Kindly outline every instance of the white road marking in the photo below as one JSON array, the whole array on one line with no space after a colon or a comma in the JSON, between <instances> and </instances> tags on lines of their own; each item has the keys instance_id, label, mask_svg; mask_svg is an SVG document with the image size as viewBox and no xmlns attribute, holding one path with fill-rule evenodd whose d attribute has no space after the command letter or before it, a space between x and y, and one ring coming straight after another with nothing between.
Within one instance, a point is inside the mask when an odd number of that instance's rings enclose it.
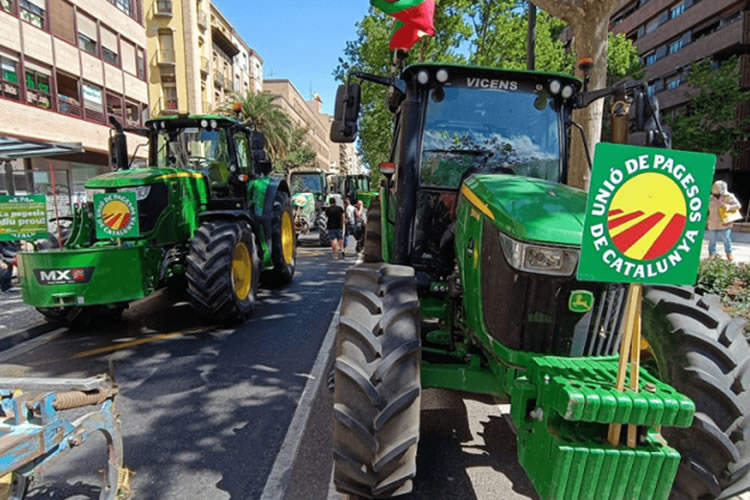
<instances>
[{"instance_id":1,"label":"white road marking","mask_svg":"<svg viewBox=\"0 0 750 500\"><path fill-rule=\"evenodd\" d=\"M297 457L300 445L310 417L315 396L321 384L325 382L327 377L326 368L328 366L334 343L339 319L339 302L310 373L296 410L266 483L260 498L264 499L283 499L290 484L292 468Z\"/></svg>"}]
</instances>

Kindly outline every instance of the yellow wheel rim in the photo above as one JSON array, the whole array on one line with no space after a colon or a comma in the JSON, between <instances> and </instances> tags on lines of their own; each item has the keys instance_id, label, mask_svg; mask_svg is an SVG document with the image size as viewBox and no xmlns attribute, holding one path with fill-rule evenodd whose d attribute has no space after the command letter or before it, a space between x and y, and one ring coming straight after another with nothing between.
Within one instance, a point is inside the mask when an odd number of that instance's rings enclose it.
<instances>
[{"instance_id":1,"label":"yellow wheel rim","mask_svg":"<svg viewBox=\"0 0 750 500\"><path fill-rule=\"evenodd\" d=\"M237 298L244 301L248 296L250 291L252 280L252 264L249 250L245 243L240 242L233 248L232 261L232 284L234 292Z\"/></svg>"},{"instance_id":2,"label":"yellow wheel rim","mask_svg":"<svg viewBox=\"0 0 750 500\"><path fill-rule=\"evenodd\" d=\"M287 211L283 211L281 218L281 242L283 258L286 264L293 264L294 254L294 233L293 226L290 215Z\"/></svg>"}]
</instances>

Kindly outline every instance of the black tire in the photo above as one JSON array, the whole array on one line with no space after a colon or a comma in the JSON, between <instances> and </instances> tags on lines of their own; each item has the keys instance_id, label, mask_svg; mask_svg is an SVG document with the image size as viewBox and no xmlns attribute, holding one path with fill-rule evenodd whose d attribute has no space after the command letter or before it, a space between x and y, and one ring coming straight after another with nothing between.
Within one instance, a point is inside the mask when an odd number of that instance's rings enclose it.
<instances>
[{"instance_id":1,"label":"black tire","mask_svg":"<svg viewBox=\"0 0 750 500\"><path fill-rule=\"evenodd\" d=\"M370 207L367 211L367 222L365 228L363 262L383 262L381 240L381 204L379 199L373 199L371 203Z\"/></svg>"},{"instance_id":2,"label":"black tire","mask_svg":"<svg viewBox=\"0 0 750 500\"><path fill-rule=\"evenodd\" d=\"M187 292L193 307L203 316L216 322L230 322L239 321L250 315L255 307L259 276L259 260L253 232L246 222L231 220L213 220L204 222L196 231L191 243L187 261L186 277L188 285ZM249 287L246 295L239 288L241 284L235 284L235 278L233 274L233 253L237 250L243 253L242 246L248 251L250 276L244 275L237 279L248 278Z\"/></svg>"},{"instance_id":3,"label":"black tire","mask_svg":"<svg viewBox=\"0 0 750 500\"><path fill-rule=\"evenodd\" d=\"M700 499L731 498L750 487L750 390L750 348L744 335L745 321L732 318L722 310L719 297L712 295L704 295L690 287L653 286L644 288L643 319L643 332L650 345L657 364L659 377L693 400L696 405L696 413L691 428L665 428L661 431L667 442L681 453L681 461L671 495L672 499Z\"/></svg>"},{"instance_id":4,"label":"black tire","mask_svg":"<svg viewBox=\"0 0 750 500\"><path fill-rule=\"evenodd\" d=\"M323 247L331 247L331 241L328 235L327 222L327 217L324 211L321 211L316 218L316 225L318 230L319 238L319 245Z\"/></svg>"},{"instance_id":5,"label":"black tire","mask_svg":"<svg viewBox=\"0 0 750 500\"><path fill-rule=\"evenodd\" d=\"M416 459L419 428L421 388L420 381L420 361L421 357L419 305L413 268L386 264L361 264L348 271L341 306L341 313L337 336L334 387L333 435L334 447L334 483L339 491L367 498L388 498L411 491L413 478L416 473Z\"/></svg>"},{"instance_id":6,"label":"black tire","mask_svg":"<svg viewBox=\"0 0 750 500\"><path fill-rule=\"evenodd\" d=\"M274 269L264 273L263 278L264 284L274 287L285 285L291 282L295 271L297 246L293 223L293 212L292 207L288 193L284 192L277 192L273 205L272 220L272 260L274 265ZM284 255L283 249L282 226L282 218L284 214L288 214L291 233L292 254L289 263Z\"/></svg>"}]
</instances>

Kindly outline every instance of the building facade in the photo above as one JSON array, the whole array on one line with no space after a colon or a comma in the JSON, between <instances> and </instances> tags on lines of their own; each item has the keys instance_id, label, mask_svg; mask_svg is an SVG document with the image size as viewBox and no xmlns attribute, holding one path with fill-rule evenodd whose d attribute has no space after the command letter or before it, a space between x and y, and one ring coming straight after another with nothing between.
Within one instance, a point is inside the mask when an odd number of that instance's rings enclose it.
<instances>
[{"instance_id":1,"label":"building facade","mask_svg":"<svg viewBox=\"0 0 750 500\"><path fill-rule=\"evenodd\" d=\"M686 81L689 68L692 63L709 57L718 63L734 55L738 56L740 61L741 87L750 89L750 5L744 0L622 0L611 19L610 30L616 33L624 33L636 46L641 57L650 95L657 95L664 114L681 111L688 103ZM716 177L727 181L746 207L750 196L750 143L737 146L740 156L722 155L717 165ZM750 114L750 103L737 108L737 119L746 119Z\"/></svg>"},{"instance_id":2,"label":"building facade","mask_svg":"<svg viewBox=\"0 0 750 500\"><path fill-rule=\"evenodd\" d=\"M149 94L151 101L151 114L156 115L179 113L211 113L235 90L242 92L257 87L253 78L256 62L262 72L262 60L242 39L228 20L210 0L144 0L147 31L147 49L149 65Z\"/></svg>"},{"instance_id":3,"label":"building facade","mask_svg":"<svg viewBox=\"0 0 750 500\"><path fill-rule=\"evenodd\" d=\"M313 99L306 101L290 80L284 79L266 79L263 83L264 92L278 96L277 102L281 108L289 117L295 127L307 129L307 141L316 154L316 162L315 166L327 171L338 171L340 158L338 145L332 143L329 138L331 116L321 112L321 101Z\"/></svg>"},{"instance_id":4,"label":"building facade","mask_svg":"<svg viewBox=\"0 0 750 500\"><path fill-rule=\"evenodd\" d=\"M141 127L149 112L148 76L146 58L146 37L141 0L0 0L0 137L51 146L57 143L80 143L82 153L49 158L44 156L0 162L0 194L51 194L54 174L57 198L61 204L60 215L67 215L71 203L84 196L84 183L88 178L111 170L108 153L109 119L114 116L127 127ZM132 155L143 138L129 136L129 150ZM140 147L138 157L145 158L146 150Z\"/></svg>"}]
</instances>

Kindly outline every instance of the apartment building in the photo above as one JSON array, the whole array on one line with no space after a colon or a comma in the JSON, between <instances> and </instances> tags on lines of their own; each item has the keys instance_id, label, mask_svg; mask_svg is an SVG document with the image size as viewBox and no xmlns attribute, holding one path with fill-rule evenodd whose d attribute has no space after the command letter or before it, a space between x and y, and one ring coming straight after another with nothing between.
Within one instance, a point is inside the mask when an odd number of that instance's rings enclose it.
<instances>
[{"instance_id":1,"label":"apartment building","mask_svg":"<svg viewBox=\"0 0 750 500\"><path fill-rule=\"evenodd\" d=\"M316 167L327 171L332 170L337 171L339 159L338 145L333 144L329 139L330 121L330 115L322 113L320 100L311 99L307 102L289 79L266 79L263 83L264 92L278 96L277 102L296 127L307 129L307 138L308 142L316 154Z\"/></svg>"},{"instance_id":2,"label":"apartment building","mask_svg":"<svg viewBox=\"0 0 750 500\"><path fill-rule=\"evenodd\" d=\"M111 170L108 153L109 117L115 117L128 127L140 127L148 114L148 94L146 54L146 38L141 0L0 0L0 140L28 153L27 158L0 161L0 194L52 194L52 173L55 179L56 191L61 215L67 214L70 204L84 195L84 183L88 178ZM130 153L134 153L142 138L131 136L129 142ZM60 157L56 154L67 150L78 152ZM140 147L138 157L145 158L146 150ZM68 148L68 143L76 143L76 147Z\"/></svg>"},{"instance_id":3,"label":"apartment building","mask_svg":"<svg viewBox=\"0 0 750 500\"><path fill-rule=\"evenodd\" d=\"M717 63L737 54L740 60L741 86L750 89L750 19L748 3L744 0L622 0L611 20L610 30L616 33L624 33L635 44L642 59L650 94L658 96L663 113L678 112L686 106L688 101L685 84L691 63L710 57ZM738 145L740 156L724 155L718 160L716 177L727 181L746 206L750 197L750 144ZM750 113L750 103L737 108L738 119L745 119Z\"/></svg>"},{"instance_id":4,"label":"apartment building","mask_svg":"<svg viewBox=\"0 0 750 500\"><path fill-rule=\"evenodd\" d=\"M188 113L211 113L235 90L242 92L255 87L259 93L253 77L255 71L262 71L262 61L240 36L228 20L210 0L144 0L147 31L147 48L149 71L149 94L151 102L151 114L158 115L181 112Z\"/></svg>"}]
</instances>

